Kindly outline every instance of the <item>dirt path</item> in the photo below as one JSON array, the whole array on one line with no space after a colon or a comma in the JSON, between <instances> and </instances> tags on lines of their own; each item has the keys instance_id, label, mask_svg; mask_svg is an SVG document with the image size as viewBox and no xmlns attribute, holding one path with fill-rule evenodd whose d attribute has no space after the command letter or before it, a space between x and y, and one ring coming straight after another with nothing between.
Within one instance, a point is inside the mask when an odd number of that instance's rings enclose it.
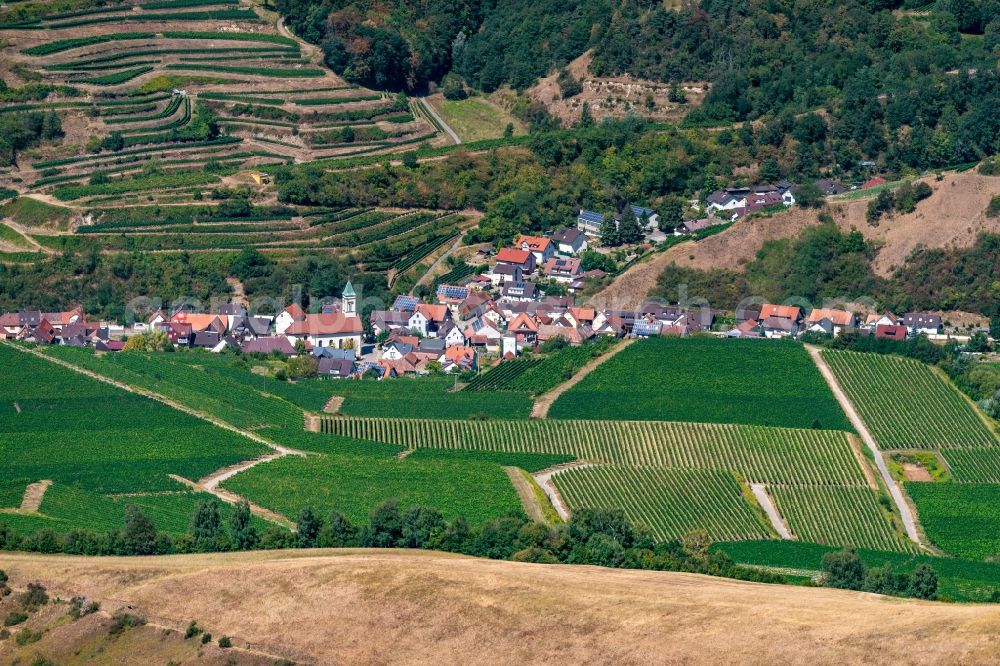
<instances>
[{"instance_id":1,"label":"dirt path","mask_svg":"<svg viewBox=\"0 0 1000 666\"><path fill-rule=\"evenodd\" d=\"M552 481L552 477L557 474L573 468L582 468L595 466L597 463L586 461L578 461L548 468L532 474L535 481L544 491L558 514L565 521L569 521L571 516L571 512L561 497L555 485Z\"/></svg>"},{"instance_id":2,"label":"dirt path","mask_svg":"<svg viewBox=\"0 0 1000 666\"><path fill-rule=\"evenodd\" d=\"M196 491L208 493L229 504L234 504L244 501L248 502L251 513L263 519L294 531L296 525L287 518L270 510L250 502L235 493L219 488L210 489L198 482L192 481L178 475L170 474L170 478ZM281 456L275 456L270 459L273 459Z\"/></svg>"},{"instance_id":3,"label":"dirt path","mask_svg":"<svg viewBox=\"0 0 1000 666\"><path fill-rule=\"evenodd\" d=\"M34 513L39 511L44 496L47 490L53 483L51 480L44 480L27 485L20 507L20 512L29 513Z\"/></svg>"},{"instance_id":4,"label":"dirt path","mask_svg":"<svg viewBox=\"0 0 1000 666\"><path fill-rule=\"evenodd\" d=\"M547 524L544 508L540 504L539 499L531 482L519 467L509 467L504 468L520 499L523 507L528 517L540 524Z\"/></svg>"},{"instance_id":5,"label":"dirt path","mask_svg":"<svg viewBox=\"0 0 1000 666\"><path fill-rule=\"evenodd\" d=\"M635 342L635 339L630 339L589 362L584 366L572 377L547 393L536 398L531 414L531 418L542 419L546 418L551 405L565 392L581 381L589 374L609 359Z\"/></svg>"},{"instance_id":6,"label":"dirt path","mask_svg":"<svg viewBox=\"0 0 1000 666\"><path fill-rule=\"evenodd\" d=\"M891 475L882 453L879 449L875 440L843 390L832 371L821 354L819 348L807 345L807 350L853 425L874 456L875 462L884 483L889 490L892 498L896 505L908 537L917 544L923 546L917 530L915 517L900 488Z\"/></svg>"},{"instance_id":7,"label":"dirt path","mask_svg":"<svg viewBox=\"0 0 1000 666\"><path fill-rule=\"evenodd\" d=\"M782 539L791 540L794 538L787 525L775 506L764 485L757 483L750 483L750 487L758 502L766 513L772 525Z\"/></svg>"},{"instance_id":8,"label":"dirt path","mask_svg":"<svg viewBox=\"0 0 1000 666\"><path fill-rule=\"evenodd\" d=\"M226 277L225 280L227 284L231 287L233 292L232 297L233 302L246 308L249 306L243 283L238 278L232 277Z\"/></svg>"},{"instance_id":9,"label":"dirt path","mask_svg":"<svg viewBox=\"0 0 1000 666\"><path fill-rule=\"evenodd\" d=\"M425 111L434 118L434 119L449 136L455 144L461 144L462 142L461 138L452 129L439 115L430 103L427 102L426 97L421 97L417 99Z\"/></svg>"},{"instance_id":10,"label":"dirt path","mask_svg":"<svg viewBox=\"0 0 1000 666\"><path fill-rule=\"evenodd\" d=\"M344 403L344 396L332 396L323 408L323 412L329 414L337 414Z\"/></svg>"}]
</instances>

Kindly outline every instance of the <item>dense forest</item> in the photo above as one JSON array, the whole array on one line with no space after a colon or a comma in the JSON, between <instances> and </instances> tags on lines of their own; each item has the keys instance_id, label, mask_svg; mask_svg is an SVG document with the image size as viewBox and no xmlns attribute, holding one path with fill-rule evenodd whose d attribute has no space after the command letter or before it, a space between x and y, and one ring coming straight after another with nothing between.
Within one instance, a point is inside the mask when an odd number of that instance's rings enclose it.
<instances>
[{"instance_id":1,"label":"dense forest","mask_svg":"<svg viewBox=\"0 0 1000 666\"><path fill-rule=\"evenodd\" d=\"M438 0L323 0L278 0L278 7L302 37L322 44L328 64L351 80L380 88L422 90L450 73L487 92L506 84L520 90L590 49L594 75L631 75L661 81L709 81L712 85L704 105L689 112L688 125L715 125L766 118L765 152L805 173L821 167L856 173L878 166L890 170L934 168L971 162L996 152L1000 139L1000 118L993 112L1000 102L996 49L1000 42L1000 0L720 0L687 1L679 11L639 0L583 0L552 2L473 0L445 3ZM795 115L816 111L807 124L797 122Z\"/></svg>"}]
</instances>

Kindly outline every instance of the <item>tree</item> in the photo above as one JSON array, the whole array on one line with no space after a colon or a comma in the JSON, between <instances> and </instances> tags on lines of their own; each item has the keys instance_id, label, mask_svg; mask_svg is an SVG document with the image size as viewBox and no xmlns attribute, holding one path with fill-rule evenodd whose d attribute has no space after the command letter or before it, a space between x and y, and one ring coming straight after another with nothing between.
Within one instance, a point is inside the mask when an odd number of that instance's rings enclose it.
<instances>
[{"instance_id":1,"label":"tree","mask_svg":"<svg viewBox=\"0 0 1000 666\"><path fill-rule=\"evenodd\" d=\"M402 519L398 505L395 501L389 500L380 504L371 512L368 524L362 532L362 546L369 547L386 548L397 547L402 537Z\"/></svg>"},{"instance_id":2,"label":"tree","mask_svg":"<svg viewBox=\"0 0 1000 666\"><path fill-rule=\"evenodd\" d=\"M125 146L124 138L120 131L116 131L109 132L109 135L103 139L100 145L103 150L107 150L113 152L121 151Z\"/></svg>"},{"instance_id":3,"label":"tree","mask_svg":"<svg viewBox=\"0 0 1000 666\"><path fill-rule=\"evenodd\" d=\"M840 551L825 554L822 559L821 566L826 575L825 582L827 586L842 589L860 590L865 583L866 569L858 554L852 549L846 548Z\"/></svg>"},{"instance_id":4,"label":"tree","mask_svg":"<svg viewBox=\"0 0 1000 666\"><path fill-rule=\"evenodd\" d=\"M407 548L422 548L426 546L434 535L444 529L445 522L440 512L432 508L415 506L406 510L401 517L401 537L397 546Z\"/></svg>"},{"instance_id":5,"label":"tree","mask_svg":"<svg viewBox=\"0 0 1000 666\"><path fill-rule=\"evenodd\" d=\"M905 593L911 584L908 574L895 572L890 562L886 562L882 567L874 567L866 573L862 589L867 592L889 595L899 595Z\"/></svg>"},{"instance_id":6,"label":"tree","mask_svg":"<svg viewBox=\"0 0 1000 666\"><path fill-rule=\"evenodd\" d=\"M451 72L444 77L441 84L441 90L444 97L449 100L461 100L468 97L461 75Z\"/></svg>"},{"instance_id":7,"label":"tree","mask_svg":"<svg viewBox=\"0 0 1000 666\"><path fill-rule=\"evenodd\" d=\"M402 158L402 162L403 166L410 169L416 169L419 165L417 154L415 151L408 151L403 154Z\"/></svg>"},{"instance_id":8,"label":"tree","mask_svg":"<svg viewBox=\"0 0 1000 666\"><path fill-rule=\"evenodd\" d=\"M775 182L781 178L781 170L778 161L773 157L769 157L762 162L759 174L761 181L771 183Z\"/></svg>"},{"instance_id":9,"label":"tree","mask_svg":"<svg viewBox=\"0 0 1000 666\"><path fill-rule=\"evenodd\" d=\"M685 92L675 80L669 88L668 97L669 102L677 104L686 104L687 100Z\"/></svg>"},{"instance_id":10,"label":"tree","mask_svg":"<svg viewBox=\"0 0 1000 666\"><path fill-rule=\"evenodd\" d=\"M341 512L333 511L324 525L321 530L318 539L318 545L321 547L330 547L339 548L352 546L356 544L357 534L357 529Z\"/></svg>"},{"instance_id":11,"label":"tree","mask_svg":"<svg viewBox=\"0 0 1000 666\"><path fill-rule=\"evenodd\" d=\"M824 194L820 188L811 182L803 185L794 191L794 195L796 203L801 206L807 208L821 208L825 202Z\"/></svg>"},{"instance_id":12,"label":"tree","mask_svg":"<svg viewBox=\"0 0 1000 666\"><path fill-rule=\"evenodd\" d=\"M149 555L157 552L158 533L155 525L143 512L140 508L134 505L127 505L125 511L125 527L122 537L123 546L126 553L133 555Z\"/></svg>"},{"instance_id":13,"label":"tree","mask_svg":"<svg viewBox=\"0 0 1000 666\"><path fill-rule=\"evenodd\" d=\"M234 548L238 550L250 550L256 548L261 540L253 521L249 503L244 500L236 504L230 517L230 531Z\"/></svg>"},{"instance_id":14,"label":"tree","mask_svg":"<svg viewBox=\"0 0 1000 666\"><path fill-rule=\"evenodd\" d=\"M612 216L606 216L600 227L600 236L601 244L608 247L615 247L622 244L619 234L618 225Z\"/></svg>"},{"instance_id":15,"label":"tree","mask_svg":"<svg viewBox=\"0 0 1000 666\"><path fill-rule=\"evenodd\" d=\"M907 593L910 596L921 599L934 600L937 598L938 581L938 573L930 566L926 564L918 564L910 577L910 581Z\"/></svg>"},{"instance_id":16,"label":"tree","mask_svg":"<svg viewBox=\"0 0 1000 666\"><path fill-rule=\"evenodd\" d=\"M660 231L667 233L673 232L675 228L682 224L684 219L683 212L684 201L680 197L674 196L669 196L664 201L659 210L658 227Z\"/></svg>"},{"instance_id":17,"label":"tree","mask_svg":"<svg viewBox=\"0 0 1000 666\"><path fill-rule=\"evenodd\" d=\"M586 128L593 127L595 123L591 110L589 102L584 102L581 107L581 113L578 125L581 128Z\"/></svg>"},{"instance_id":18,"label":"tree","mask_svg":"<svg viewBox=\"0 0 1000 666\"><path fill-rule=\"evenodd\" d=\"M642 223L635 215L631 214L630 210L626 209L622 214L622 218L618 226L618 237L621 244L634 244L642 241L644 235Z\"/></svg>"},{"instance_id":19,"label":"tree","mask_svg":"<svg viewBox=\"0 0 1000 666\"><path fill-rule=\"evenodd\" d=\"M63 136L63 131L59 117L55 111L51 110L44 115L41 131L41 135L44 140L50 141Z\"/></svg>"},{"instance_id":20,"label":"tree","mask_svg":"<svg viewBox=\"0 0 1000 666\"><path fill-rule=\"evenodd\" d=\"M215 501L200 500L198 504L192 521L191 532L196 549L203 552L217 550L220 544L220 539L223 535L218 505Z\"/></svg>"},{"instance_id":21,"label":"tree","mask_svg":"<svg viewBox=\"0 0 1000 666\"><path fill-rule=\"evenodd\" d=\"M300 511L297 522L297 548L311 548L316 546L318 536L322 527L322 521L314 513L311 506L307 506Z\"/></svg>"}]
</instances>

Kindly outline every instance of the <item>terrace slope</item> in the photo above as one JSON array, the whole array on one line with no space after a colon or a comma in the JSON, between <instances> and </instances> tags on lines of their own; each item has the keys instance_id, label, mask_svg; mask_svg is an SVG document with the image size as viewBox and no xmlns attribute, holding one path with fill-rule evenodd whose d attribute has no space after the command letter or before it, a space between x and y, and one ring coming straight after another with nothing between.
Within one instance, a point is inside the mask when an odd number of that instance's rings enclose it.
<instances>
[{"instance_id":1,"label":"terrace slope","mask_svg":"<svg viewBox=\"0 0 1000 666\"><path fill-rule=\"evenodd\" d=\"M256 663L261 652L306 663L551 663L555 664L618 663L810 664L983 664L995 662L995 637L1000 621L997 607L935 604L826 589L809 589L747 583L688 574L617 570L577 566L519 564L421 552L344 550L193 555L158 558L83 558L6 554L2 562L15 588L23 588L26 580L39 580L62 599L82 594L102 602L102 614L129 605L153 622L182 632L192 618L215 636L230 635L236 648L251 646L255 652L228 651L235 663ZM63 624L23 651L24 657L39 655L61 662L87 641L107 640L106 624L84 634L85 621ZM0 642L0 657L7 661L20 653L12 641ZM118 642L140 641L144 631L130 630ZM144 644L151 651L172 641L165 637Z\"/></svg>"}]
</instances>

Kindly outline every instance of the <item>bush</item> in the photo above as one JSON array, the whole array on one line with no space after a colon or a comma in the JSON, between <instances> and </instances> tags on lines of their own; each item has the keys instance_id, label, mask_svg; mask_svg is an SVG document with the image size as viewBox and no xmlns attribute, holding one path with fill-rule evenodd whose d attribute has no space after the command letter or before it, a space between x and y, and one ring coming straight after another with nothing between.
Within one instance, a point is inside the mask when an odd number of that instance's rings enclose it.
<instances>
[{"instance_id":1,"label":"bush","mask_svg":"<svg viewBox=\"0 0 1000 666\"><path fill-rule=\"evenodd\" d=\"M29 618L28 614L22 611L11 611L5 619L3 625L7 627L15 626L24 622Z\"/></svg>"},{"instance_id":2,"label":"bush","mask_svg":"<svg viewBox=\"0 0 1000 666\"><path fill-rule=\"evenodd\" d=\"M48 603L49 599L45 587L39 583L29 583L26 591L21 595L19 600L21 604L25 609L30 611Z\"/></svg>"},{"instance_id":3,"label":"bush","mask_svg":"<svg viewBox=\"0 0 1000 666\"><path fill-rule=\"evenodd\" d=\"M992 218L1000 217L1000 195L996 196L993 196L985 212L986 216Z\"/></svg>"},{"instance_id":4,"label":"bush","mask_svg":"<svg viewBox=\"0 0 1000 666\"><path fill-rule=\"evenodd\" d=\"M41 632L33 632L32 630L25 628L20 631L15 635L15 639L18 646L25 646L36 642L41 639L42 635Z\"/></svg>"},{"instance_id":5,"label":"bush","mask_svg":"<svg viewBox=\"0 0 1000 666\"><path fill-rule=\"evenodd\" d=\"M822 559L822 568L826 575L825 582L826 586L842 589L860 590L865 583L866 569L860 558L853 549L846 548L838 552L825 554Z\"/></svg>"},{"instance_id":6,"label":"bush","mask_svg":"<svg viewBox=\"0 0 1000 666\"><path fill-rule=\"evenodd\" d=\"M222 636L218 642L219 647L225 649L232 647L231 639L227 636Z\"/></svg>"},{"instance_id":7,"label":"bush","mask_svg":"<svg viewBox=\"0 0 1000 666\"><path fill-rule=\"evenodd\" d=\"M207 632L203 634L202 633L201 642L204 645L210 643L212 640L212 634Z\"/></svg>"},{"instance_id":8,"label":"bush","mask_svg":"<svg viewBox=\"0 0 1000 666\"><path fill-rule=\"evenodd\" d=\"M119 610L113 617L113 621L109 629L109 635L114 636L119 635L130 628L139 627L146 624L146 619L141 616L128 613Z\"/></svg>"},{"instance_id":9,"label":"bush","mask_svg":"<svg viewBox=\"0 0 1000 666\"><path fill-rule=\"evenodd\" d=\"M185 633L185 639L189 639L203 633L203 631L197 624L196 620L192 620L188 626Z\"/></svg>"}]
</instances>

